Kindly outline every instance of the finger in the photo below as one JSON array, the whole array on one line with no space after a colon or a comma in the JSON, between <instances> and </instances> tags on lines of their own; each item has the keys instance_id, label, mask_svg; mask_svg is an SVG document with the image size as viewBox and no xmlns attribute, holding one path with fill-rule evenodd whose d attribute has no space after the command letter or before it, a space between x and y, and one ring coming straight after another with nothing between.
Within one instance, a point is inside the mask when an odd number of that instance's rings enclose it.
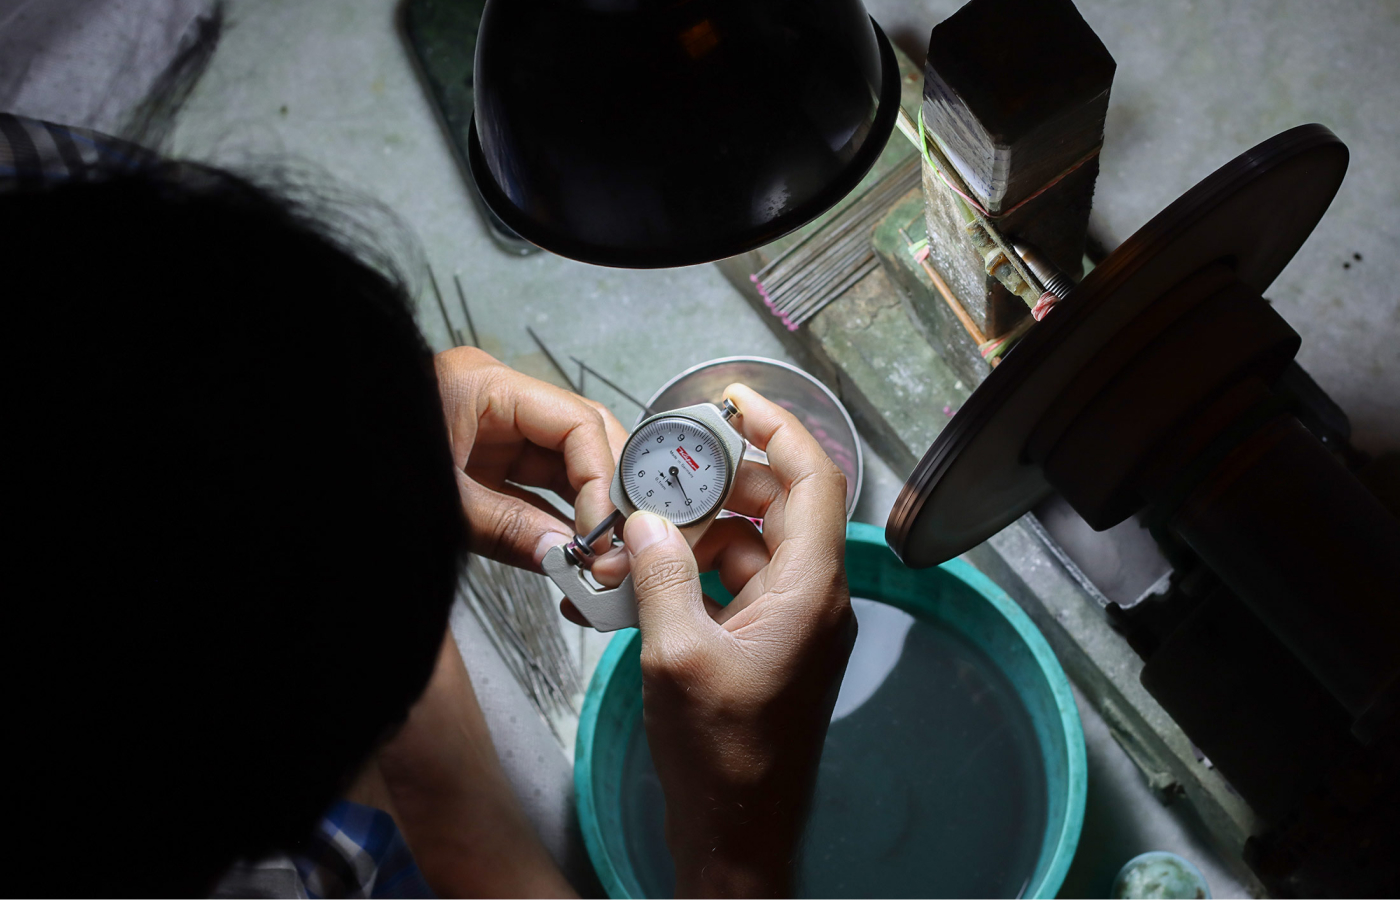
<instances>
[{"instance_id":1,"label":"finger","mask_svg":"<svg viewBox=\"0 0 1400 900\"><path fill-rule=\"evenodd\" d=\"M590 572L597 581L605 587L615 587L622 583L626 576L630 571L630 559L625 547L615 547L596 557L590 568Z\"/></svg>"},{"instance_id":2,"label":"finger","mask_svg":"<svg viewBox=\"0 0 1400 900\"><path fill-rule=\"evenodd\" d=\"M800 534L815 553L839 553L844 545L845 523L845 477L796 418L790 413L743 385L735 384L726 389L725 394L740 410L739 425L746 439L767 452L770 470L787 492L782 515L772 522L765 515L765 534L771 542L784 540L791 534Z\"/></svg>"},{"instance_id":3,"label":"finger","mask_svg":"<svg viewBox=\"0 0 1400 900\"><path fill-rule=\"evenodd\" d=\"M505 472L505 479L516 484L546 489L555 493L572 506L576 502L577 492L569 482L563 454L541 448L533 444L525 443Z\"/></svg>"},{"instance_id":4,"label":"finger","mask_svg":"<svg viewBox=\"0 0 1400 900\"><path fill-rule=\"evenodd\" d=\"M558 509L547 499L529 490L513 484L504 484L490 489L534 507L550 516L567 528L570 524L570 518L568 514Z\"/></svg>"},{"instance_id":5,"label":"finger","mask_svg":"<svg viewBox=\"0 0 1400 900\"><path fill-rule=\"evenodd\" d=\"M614 463L620 460L622 450L629 436L629 432L620 422L608 407L590 398L580 397L583 401L591 406L602 416L609 443L613 453Z\"/></svg>"},{"instance_id":6,"label":"finger","mask_svg":"<svg viewBox=\"0 0 1400 900\"><path fill-rule=\"evenodd\" d=\"M714 624L705 611L696 561L685 539L670 521L651 513L637 512L628 518L624 531L638 607L639 622L645 646L648 642L664 645L673 640L691 641L697 628L714 629Z\"/></svg>"},{"instance_id":7,"label":"finger","mask_svg":"<svg viewBox=\"0 0 1400 900\"><path fill-rule=\"evenodd\" d=\"M849 592L842 553L813 552L811 546L798 539L790 539L778 547L770 564L762 569L739 593L717 620L728 632L740 634L750 625L766 620L800 644L802 635L830 621L833 613L839 618L849 613Z\"/></svg>"},{"instance_id":8,"label":"finger","mask_svg":"<svg viewBox=\"0 0 1400 900\"><path fill-rule=\"evenodd\" d=\"M717 571L726 590L732 595L736 595L769 563L770 555L763 537L755 526L745 518L734 517L715 520L693 549L700 571Z\"/></svg>"},{"instance_id":9,"label":"finger","mask_svg":"<svg viewBox=\"0 0 1400 900\"><path fill-rule=\"evenodd\" d=\"M718 571L722 583L731 594L737 594L769 560L769 551L760 532L749 520L739 517L717 519L692 549L700 572ZM625 547L618 547L598 556L593 562L590 570L595 579L606 588L620 585L630 570L630 559Z\"/></svg>"},{"instance_id":10,"label":"finger","mask_svg":"<svg viewBox=\"0 0 1400 900\"><path fill-rule=\"evenodd\" d=\"M461 347L448 350L434 357L435 369L452 451L454 466L464 468L474 446L478 429L480 391L489 374L505 367L491 356L476 348Z\"/></svg>"},{"instance_id":11,"label":"finger","mask_svg":"<svg viewBox=\"0 0 1400 900\"><path fill-rule=\"evenodd\" d=\"M725 509L741 515L761 519L766 518L771 504L786 495L786 488L768 465L747 459L742 461L736 474L734 487L724 505Z\"/></svg>"},{"instance_id":12,"label":"finger","mask_svg":"<svg viewBox=\"0 0 1400 900\"><path fill-rule=\"evenodd\" d=\"M730 589L733 598L716 618L718 624L725 625L737 615L766 595L770 589L770 583L774 577L781 577L770 560L770 564L759 569L737 590ZM783 548L779 546L779 552L783 552Z\"/></svg>"},{"instance_id":13,"label":"finger","mask_svg":"<svg viewBox=\"0 0 1400 900\"><path fill-rule=\"evenodd\" d=\"M591 628L592 626L572 602L566 597L560 600L560 612L567 620L576 625L587 628Z\"/></svg>"},{"instance_id":14,"label":"finger","mask_svg":"<svg viewBox=\"0 0 1400 900\"><path fill-rule=\"evenodd\" d=\"M479 431L500 434L517 433L533 444L562 454L568 483L577 494L574 504L576 531L586 533L612 511L607 495L616 463L604 417L595 407L582 398L556 387L502 367L491 371L486 386L478 400Z\"/></svg>"},{"instance_id":15,"label":"finger","mask_svg":"<svg viewBox=\"0 0 1400 900\"><path fill-rule=\"evenodd\" d=\"M529 501L529 492L519 492L524 496L513 496L492 490L476 483L459 472L458 483L464 506L471 511L468 517L469 533L469 548L472 552L513 566L538 572L544 556L550 547L567 542L572 536L568 525L564 520Z\"/></svg>"}]
</instances>

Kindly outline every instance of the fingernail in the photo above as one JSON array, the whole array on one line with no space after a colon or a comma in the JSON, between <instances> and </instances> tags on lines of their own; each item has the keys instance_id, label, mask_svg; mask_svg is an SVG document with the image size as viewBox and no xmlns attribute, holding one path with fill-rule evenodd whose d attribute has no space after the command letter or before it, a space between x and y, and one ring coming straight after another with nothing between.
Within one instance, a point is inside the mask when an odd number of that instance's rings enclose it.
<instances>
[{"instance_id":1,"label":"fingernail","mask_svg":"<svg viewBox=\"0 0 1400 900\"><path fill-rule=\"evenodd\" d=\"M635 513L628 519L624 529L624 538L628 551L634 555L667 538L669 531L669 524L667 520L654 514L640 511Z\"/></svg>"},{"instance_id":2,"label":"fingernail","mask_svg":"<svg viewBox=\"0 0 1400 900\"><path fill-rule=\"evenodd\" d=\"M546 532L538 541L534 554L534 561L537 566L541 565L543 560L549 549L569 542L570 536L556 532Z\"/></svg>"}]
</instances>

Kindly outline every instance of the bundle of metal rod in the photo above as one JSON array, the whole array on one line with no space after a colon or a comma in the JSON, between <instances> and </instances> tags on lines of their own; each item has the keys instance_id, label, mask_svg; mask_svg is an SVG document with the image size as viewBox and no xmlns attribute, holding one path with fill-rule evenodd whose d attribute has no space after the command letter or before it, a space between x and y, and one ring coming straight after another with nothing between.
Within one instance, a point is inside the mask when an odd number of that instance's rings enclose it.
<instances>
[{"instance_id":1,"label":"bundle of metal rod","mask_svg":"<svg viewBox=\"0 0 1400 900\"><path fill-rule=\"evenodd\" d=\"M577 715L575 700L582 692L582 679L577 662L567 649L558 624L559 619L545 577L473 555L466 569L466 601L512 674L553 730L552 716Z\"/></svg>"},{"instance_id":2,"label":"bundle of metal rod","mask_svg":"<svg viewBox=\"0 0 1400 900\"><path fill-rule=\"evenodd\" d=\"M797 328L878 266L870 239L875 222L900 198L918 186L920 174L918 157L911 157L884 176L830 220L776 257L761 270L750 277L768 307L791 331Z\"/></svg>"}]
</instances>

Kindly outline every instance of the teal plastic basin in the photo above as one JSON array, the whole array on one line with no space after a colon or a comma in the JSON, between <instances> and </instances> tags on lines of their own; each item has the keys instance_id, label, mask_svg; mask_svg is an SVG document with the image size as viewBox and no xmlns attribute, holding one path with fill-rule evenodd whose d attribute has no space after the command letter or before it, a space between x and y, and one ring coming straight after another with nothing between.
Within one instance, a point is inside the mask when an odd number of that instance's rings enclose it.
<instances>
[{"instance_id":1,"label":"teal plastic basin","mask_svg":"<svg viewBox=\"0 0 1400 900\"><path fill-rule=\"evenodd\" d=\"M1016 603L972 566L958 559L936 568L915 571L902 565L884 543L882 529L853 522L847 532L846 562L851 594L898 608L971 644L1005 677L1028 717L1043 765L1044 829L1039 855L1019 895L1029 897L1053 897L1059 889L1075 851L1082 824L1085 800L1086 767L1082 728L1068 680L1042 635ZM624 831L622 792L629 743L641 715L640 634L631 628L614 636L591 680L582 711L576 746L575 775L578 814L586 848L603 885L611 897L644 897ZM713 598L727 603L728 595L712 576L707 576L704 589ZM930 893L937 893L937 873L930 872Z\"/></svg>"}]
</instances>

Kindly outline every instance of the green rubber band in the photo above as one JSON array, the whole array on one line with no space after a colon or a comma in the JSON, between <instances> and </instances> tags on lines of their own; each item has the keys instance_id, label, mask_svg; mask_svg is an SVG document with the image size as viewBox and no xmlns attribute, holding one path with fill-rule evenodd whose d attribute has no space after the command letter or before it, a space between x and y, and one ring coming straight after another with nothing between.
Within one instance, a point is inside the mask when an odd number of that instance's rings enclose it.
<instances>
[{"instance_id":1,"label":"green rubber band","mask_svg":"<svg viewBox=\"0 0 1400 900\"><path fill-rule=\"evenodd\" d=\"M976 218L965 200L961 197L947 183L942 171L933 159L928 149L929 137L925 129L922 108L920 104L917 123L920 139L920 151L924 160L945 183L953 194L955 201L962 212L965 224L975 222Z\"/></svg>"}]
</instances>

